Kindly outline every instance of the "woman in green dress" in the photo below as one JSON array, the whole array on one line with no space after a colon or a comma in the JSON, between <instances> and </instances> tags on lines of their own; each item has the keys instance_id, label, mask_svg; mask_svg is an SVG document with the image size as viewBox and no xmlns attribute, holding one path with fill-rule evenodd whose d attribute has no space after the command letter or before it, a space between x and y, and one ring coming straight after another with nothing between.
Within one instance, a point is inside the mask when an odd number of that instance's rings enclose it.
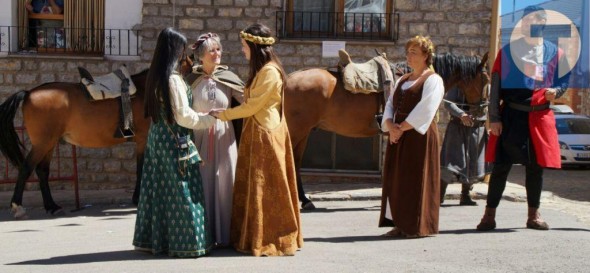
<instances>
[{"instance_id":1,"label":"woman in green dress","mask_svg":"<svg viewBox=\"0 0 590 273\"><path fill-rule=\"evenodd\" d=\"M208 128L215 122L214 118L206 114L200 115L192 110L190 89L178 72L179 61L185 56L186 37L168 27L160 33L146 82L145 115L153 119L149 131L144 161L140 196L137 213L133 243L137 250L150 252L154 254L166 253L170 256L183 257L195 257L206 255L214 244L209 231L209 224L205 215L203 189L199 167L200 157L194 144L190 141L192 129Z\"/></svg>"}]
</instances>

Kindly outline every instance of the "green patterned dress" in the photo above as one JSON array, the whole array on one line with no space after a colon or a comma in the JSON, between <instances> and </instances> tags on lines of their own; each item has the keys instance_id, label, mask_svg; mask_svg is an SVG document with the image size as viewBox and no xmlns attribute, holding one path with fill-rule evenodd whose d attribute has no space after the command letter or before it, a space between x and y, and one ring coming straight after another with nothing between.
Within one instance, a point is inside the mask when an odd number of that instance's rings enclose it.
<instances>
[{"instance_id":1,"label":"green patterned dress","mask_svg":"<svg viewBox=\"0 0 590 273\"><path fill-rule=\"evenodd\" d=\"M183 135L191 134L192 130L182 127L177 124L166 124L163 117L158 123L154 123L150 126L144 160L140 196L137 212L133 245L140 248L150 249L153 254L166 253L170 256L183 257L196 257L208 254L213 244L205 214L203 189L199 166L200 158L193 143L190 148L188 154L192 155L186 164L180 164L184 168L184 177L179 170L179 151L176 147L176 140L170 131ZM192 99L192 92L187 92L190 106Z\"/></svg>"}]
</instances>

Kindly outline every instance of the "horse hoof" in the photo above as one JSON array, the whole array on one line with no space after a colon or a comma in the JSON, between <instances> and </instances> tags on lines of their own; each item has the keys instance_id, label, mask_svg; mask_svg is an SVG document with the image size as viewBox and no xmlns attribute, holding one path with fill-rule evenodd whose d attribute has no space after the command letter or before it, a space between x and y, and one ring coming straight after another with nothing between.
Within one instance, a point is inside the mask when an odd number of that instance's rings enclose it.
<instances>
[{"instance_id":1,"label":"horse hoof","mask_svg":"<svg viewBox=\"0 0 590 273\"><path fill-rule=\"evenodd\" d=\"M65 215L65 210L64 212L63 208L59 207L51 210L47 210L46 213L50 213L53 216L58 216Z\"/></svg>"},{"instance_id":2,"label":"horse hoof","mask_svg":"<svg viewBox=\"0 0 590 273\"><path fill-rule=\"evenodd\" d=\"M308 202L302 204L302 209L305 210L315 210L316 208L312 201L308 201Z\"/></svg>"},{"instance_id":3,"label":"horse hoof","mask_svg":"<svg viewBox=\"0 0 590 273\"><path fill-rule=\"evenodd\" d=\"M23 220L28 219L28 215L26 213L26 209L23 207L14 203L12 204L11 213L12 213L15 220Z\"/></svg>"}]
</instances>

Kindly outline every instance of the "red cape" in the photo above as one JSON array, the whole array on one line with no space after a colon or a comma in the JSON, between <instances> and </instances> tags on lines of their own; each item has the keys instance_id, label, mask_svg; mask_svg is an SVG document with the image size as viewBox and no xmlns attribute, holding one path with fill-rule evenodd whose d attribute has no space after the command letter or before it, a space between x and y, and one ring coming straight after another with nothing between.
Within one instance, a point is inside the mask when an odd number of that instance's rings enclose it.
<instances>
[{"instance_id":1,"label":"red cape","mask_svg":"<svg viewBox=\"0 0 590 273\"><path fill-rule=\"evenodd\" d=\"M539 111L529 112L529 131L537 160L537 162L540 166L548 168L561 168L561 158L557 132L553 110L547 109ZM498 137L490 133L486 149L485 162L495 162ZM544 96L546 88L534 90L530 105L540 105L548 103ZM501 66L508 67L508 60L502 56L502 51L500 51L495 61L492 73L498 73L503 77ZM561 57L562 51L559 51L557 60ZM508 70L503 72L507 74Z\"/></svg>"}]
</instances>

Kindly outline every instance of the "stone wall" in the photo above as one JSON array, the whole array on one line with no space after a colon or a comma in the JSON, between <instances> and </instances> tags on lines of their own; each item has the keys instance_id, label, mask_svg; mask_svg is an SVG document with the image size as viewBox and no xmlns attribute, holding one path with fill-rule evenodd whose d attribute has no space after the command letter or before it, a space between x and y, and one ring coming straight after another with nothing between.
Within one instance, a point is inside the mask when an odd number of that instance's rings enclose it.
<instances>
[{"instance_id":1,"label":"stone wall","mask_svg":"<svg viewBox=\"0 0 590 273\"><path fill-rule=\"evenodd\" d=\"M147 68L155 47L157 34L161 29L173 25L187 36L190 41L194 41L199 34L205 32L217 32L221 37L224 48L223 62L243 78L247 76L248 70L246 61L242 55L238 34L241 29L254 22L261 22L275 30L275 12L283 9L284 0L144 0L141 30L141 57L135 61L112 61L101 58L11 55L7 57L0 57L0 102L18 90L31 88L45 82L56 81L76 82L80 79L76 70L76 66L84 66L93 74L106 73L124 63L128 65L132 74ZM395 0L395 9L400 15L400 39L396 42L348 41L347 48L355 61L364 61L374 56L375 49L387 53L392 62L404 60L404 42L418 34L429 35L436 44L438 53L449 52L457 54L484 54L488 49L492 0ZM128 143L111 148L97 149L77 148L80 185L81 189L96 189L134 187L136 163L133 158L134 144ZM306 67L335 65L338 61L333 58L321 58L321 41L281 40L275 47L288 73ZM447 119L444 113L441 117L441 130ZM0 189L12 189L13 185L1 185ZM70 187L68 182L54 187Z\"/></svg>"}]
</instances>

